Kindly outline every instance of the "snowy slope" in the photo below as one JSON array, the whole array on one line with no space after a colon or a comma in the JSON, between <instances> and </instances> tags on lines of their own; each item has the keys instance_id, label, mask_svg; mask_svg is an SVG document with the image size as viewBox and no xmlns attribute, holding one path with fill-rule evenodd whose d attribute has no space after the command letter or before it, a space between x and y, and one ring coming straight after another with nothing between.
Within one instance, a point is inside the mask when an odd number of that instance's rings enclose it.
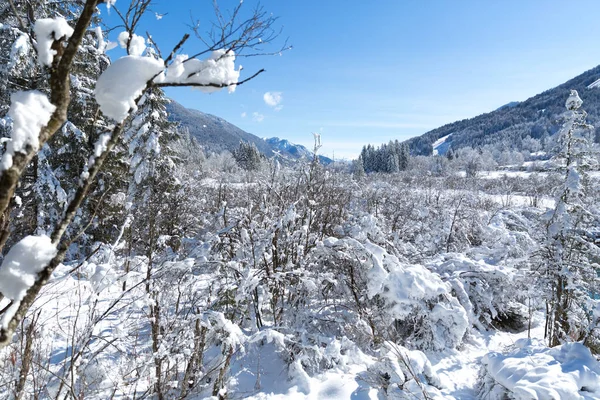
<instances>
[{"instance_id":1,"label":"snowy slope","mask_svg":"<svg viewBox=\"0 0 600 400\"><path fill-rule=\"evenodd\" d=\"M443 137L442 137L435 141L432 145L433 151L432 155L445 155L448 150L450 147L450 143L448 140L451 136L453 134L449 134Z\"/></svg>"},{"instance_id":2,"label":"snowy slope","mask_svg":"<svg viewBox=\"0 0 600 400\"><path fill-rule=\"evenodd\" d=\"M521 144L521 139L530 136L535 139L546 136L552 136L562 126L561 117L564 112L564 106L565 100L569 95L571 89L577 90L584 102L585 109L588 113L588 121L593 125L597 126L600 121L600 90L590 90L600 86L600 65L554 88L547 90L524 101L516 103L510 103L495 110L472 118L460 120L440 127L408 140L412 154L421 155L431 154L433 144L439 139L452 133L453 150L465 147L480 147L484 145L497 146L500 151L508 147L518 149Z\"/></svg>"}]
</instances>

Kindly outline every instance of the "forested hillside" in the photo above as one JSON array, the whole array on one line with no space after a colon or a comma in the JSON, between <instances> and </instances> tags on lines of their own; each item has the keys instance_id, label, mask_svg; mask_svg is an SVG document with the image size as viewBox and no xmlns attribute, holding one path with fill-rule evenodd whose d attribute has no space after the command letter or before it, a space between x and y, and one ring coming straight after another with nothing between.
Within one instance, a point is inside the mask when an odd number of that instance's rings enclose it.
<instances>
[{"instance_id":1,"label":"forested hillside","mask_svg":"<svg viewBox=\"0 0 600 400\"><path fill-rule=\"evenodd\" d=\"M576 89L585 102L588 113L588 119L591 124L598 126L600 119L600 89L587 87L600 78L600 67L596 67L572 79L561 85L518 103L472 118L463 120L448 124L407 141L413 155L431 155L433 150L432 146L435 141L445 136L450 135L447 140L454 151L464 147L482 148L487 145L491 149L520 151L525 150L535 151L544 148L549 138L557 132L564 122L564 101L568 96L571 89Z\"/></svg>"},{"instance_id":2,"label":"forested hillside","mask_svg":"<svg viewBox=\"0 0 600 400\"><path fill-rule=\"evenodd\" d=\"M313 153L301 145L294 144L284 139L274 138L264 139L243 130L221 118L195 110L186 108L172 99L166 106L169 121L177 123L180 130L190 134L206 153L215 152L219 153L225 151L234 152L242 142L255 145L260 153L267 157L277 156L278 160L282 162L293 162L303 158L313 159ZM320 161L329 164L332 160L319 154Z\"/></svg>"},{"instance_id":3,"label":"forested hillside","mask_svg":"<svg viewBox=\"0 0 600 400\"><path fill-rule=\"evenodd\" d=\"M273 157L273 152L271 146L260 138L252 134L246 132L221 118L195 110L186 108L172 100L167 106L170 121L178 123L180 127L188 132L204 148L206 152L212 152L233 151L238 147L241 141L254 144L262 154L268 157Z\"/></svg>"}]
</instances>

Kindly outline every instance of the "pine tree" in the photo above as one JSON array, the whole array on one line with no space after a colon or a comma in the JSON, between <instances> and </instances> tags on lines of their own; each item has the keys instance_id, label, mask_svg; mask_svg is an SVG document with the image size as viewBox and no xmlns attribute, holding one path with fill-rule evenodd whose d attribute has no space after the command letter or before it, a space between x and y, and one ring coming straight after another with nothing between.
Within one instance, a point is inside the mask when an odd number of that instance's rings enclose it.
<instances>
[{"instance_id":1,"label":"pine tree","mask_svg":"<svg viewBox=\"0 0 600 400\"><path fill-rule=\"evenodd\" d=\"M398 156L399 162L399 169L403 171L407 169L409 165L410 159L410 152L409 147L407 143L403 143L400 148L400 152Z\"/></svg>"},{"instance_id":2,"label":"pine tree","mask_svg":"<svg viewBox=\"0 0 600 400\"><path fill-rule=\"evenodd\" d=\"M245 170L250 171L254 171L259 170L262 162L263 157L254 143L248 143L242 141L237 149L232 153L235 159L239 166Z\"/></svg>"},{"instance_id":3,"label":"pine tree","mask_svg":"<svg viewBox=\"0 0 600 400\"><path fill-rule=\"evenodd\" d=\"M594 261L600 254L600 248L587 236L591 226L599 216L588 205L589 179L586 172L590 168L596 166L592 144L593 127L586 123L587 112L579 109L582 103L576 91L572 90L567 102L568 118L558 135L559 152L555 160L562 165L563 180L557 191L556 205L549 214L546 226L546 242L543 248L543 276L548 284L546 327L546 335L550 346L556 346L568 341L576 341L588 339L592 323L590 314L592 302L588 293L597 291L598 279L597 280L598 266Z\"/></svg>"},{"instance_id":4,"label":"pine tree","mask_svg":"<svg viewBox=\"0 0 600 400\"><path fill-rule=\"evenodd\" d=\"M357 179L361 179L366 175L365 173L365 169L363 161L362 155L355 160L353 160L352 165L352 172L353 176Z\"/></svg>"}]
</instances>

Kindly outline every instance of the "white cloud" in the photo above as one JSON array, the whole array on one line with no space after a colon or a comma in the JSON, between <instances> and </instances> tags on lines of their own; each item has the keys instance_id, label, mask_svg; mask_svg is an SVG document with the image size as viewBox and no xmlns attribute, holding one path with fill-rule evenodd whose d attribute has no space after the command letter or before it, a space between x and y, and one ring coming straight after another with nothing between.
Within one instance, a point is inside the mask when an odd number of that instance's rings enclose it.
<instances>
[{"instance_id":1,"label":"white cloud","mask_svg":"<svg viewBox=\"0 0 600 400\"><path fill-rule=\"evenodd\" d=\"M266 92L263 96L263 98L266 104L271 107L274 107L276 111L277 111L281 110L282 106L280 104L283 100L283 93L281 92Z\"/></svg>"},{"instance_id":2,"label":"white cloud","mask_svg":"<svg viewBox=\"0 0 600 400\"><path fill-rule=\"evenodd\" d=\"M246 118L247 114L246 112L242 112L241 115L242 118Z\"/></svg>"},{"instance_id":3,"label":"white cloud","mask_svg":"<svg viewBox=\"0 0 600 400\"><path fill-rule=\"evenodd\" d=\"M262 122L264 119L265 118L264 115L257 112L253 112L252 117L253 121L258 122Z\"/></svg>"}]
</instances>

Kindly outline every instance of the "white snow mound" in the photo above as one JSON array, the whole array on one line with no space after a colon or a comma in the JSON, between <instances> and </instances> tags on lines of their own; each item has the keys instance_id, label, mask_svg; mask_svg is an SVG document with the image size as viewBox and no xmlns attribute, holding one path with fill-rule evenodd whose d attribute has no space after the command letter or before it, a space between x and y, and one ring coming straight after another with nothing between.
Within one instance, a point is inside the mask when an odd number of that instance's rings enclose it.
<instances>
[{"instance_id":1,"label":"white snow mound","mask_svg":"<svg viewBox=\"0 0 600 400\"><path fill-rule=\"evenodd\" d=\"M25 295L27 289L35 283L36 275L45 268L50 261L56 256L57 250L48 236L43 235L41 236L27 236L13 246L5 257L0 268L0 292L6 297L19 302Z\"/></svg>"},{"instance_id":2,"label":"white snow mound","mask_svg":"<svg viewBox=\"0 0 600 400\"><path fill-rule=\"evenodd\" d=\"M18 152L25 153L27 146L31 146L33 151L39 150L39 135L42 128L46 126L56 108L43 93L34 90L32 91L19 91L11 95L11 104L8 115L13 121L13 127L11 139L7 144L6 151L2 157L1 166L3 170L11 168L14 154Z\"/></svg>"},{"instance_id":3,"label":"white snow mound","mask_svg":"<svg viewBox=\"0 0 600 400\"><path fill-rule=\"evenodd\" d=\"M240 75L240 69L236 70L235 65L235 54L231 51L228 52L221 49L212 52L209 58L205 60L189 59L184 55L177 56L175 60L169 67L165 82L169 83L197 85L217 85L215 86L196 86L195 88L206 93L211 93L220 90L220 85L228 85L228 92L234 92Z\"/></svg>"},{"instance_id":4,"label":"white snow mound","mask_svg":"<svg viewBox=\"0 0 600 400\"><path fill-rule=\"evenodd\" d=\"M490 399L500 399L506 396L516 399L596 399L600 398L600 365L588 349L582 343L569 343L552 348L546 347L542 342L525 339L520 339L515 344L515 348L507 354L495 353L489 353L483 357L482 361L485 370L484 387L481 394Z\"/></svg>"},{"instance_id":5,"label":"white snow mound","mask_svg":"<svg viewBox=\"0 0 600 400\"><path fill-rule=\"evenodd\" d=\"M135 101L143 92L148 81L164 70L164 62L150 57L132 56L126 56L117 60L105 70L99 78L96 85L95 92L95 97L104 115L121 123L127 116L130 109L136 110L137 108Z\"/></svg>"},{"instance_id":6,"label":"white snow mound","mask_svg":"<svg viewBox=\"0 0 600 400\"><path fill-rule=\"evenodd\" d=\"M70 38L73 32L73 28L70 27L65 19L61 17L55 18L44 18L36 20L34 27L34 30L36 38L36 45L35 45L38 55L38 61L41 66L52 66L53 58L56 53L51 47L54 41L63 38L67 39Z\"/></svg>"}]
</instances>

